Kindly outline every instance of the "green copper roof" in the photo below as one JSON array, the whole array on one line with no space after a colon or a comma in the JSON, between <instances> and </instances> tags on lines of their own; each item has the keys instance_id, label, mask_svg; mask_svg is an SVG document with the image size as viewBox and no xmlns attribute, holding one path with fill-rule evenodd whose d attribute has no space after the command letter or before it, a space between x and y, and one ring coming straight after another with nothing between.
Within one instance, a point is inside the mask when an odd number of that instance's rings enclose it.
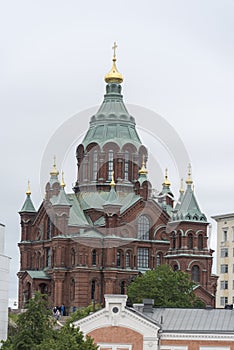
<instances>
[{"instance_id":1,"label":"green copper roof","mask_svg":"<svg viewBox=\"0 0 234 350\"><path fill-rule=\"evenodd\" d=\"M123 101L123 97L121 94L121 85L114 83L109 83L106 87L106 94L103 102L96 114L91 118L90 125L89 129L82 142L85 148L89 143L94 142L98 143L102 147L107 141L112 141L118 144L121 149L124 144L129 142L135 145L137 150L141 144L140 139L135 128L135 119L129 114L125 105Z\"/></svg>"},{"instance_id":2,"label":"green copper roof","mask_svg":"<svg viewBox=\"0 0 234 350\"><path fill-rule=\"evenodd\" d=\"M183 221L200 221L207 222L206 216L201 212L193 191L191 185L188 185L186 190L182 198L180 206L177 207L177 212L172 215L172 221L178 221L176 220Z\"/></svg>"},{"instance_id":3,"label":"green copper roof","mask_svg":"<svg viewBox=\"0 0 234 350\"><path fill-rule=\"evenodd\" d=\"M70 212L68 224L71 226L89 226L90 224L87 220L85 216L78 200L75 194L68 194L70 202L71 200L72 206Z\"/></svg>"},{"instance_id":4,"label":"green copper roof","mask_svg":"<svg viewBox=\"0 0 234 350\"><path fill-rule=\"evenodd\" d=\"M36 211L33 204L29 194L28 194L24 203L20 212L20 213L23 212L36 212Z\"/></svg>"},{"instance_id":5,"label":"green copper roof","mask_svg":"<svg viewBox=\"0 0 234 350\"><path fill-rule=\"evenodd\" d=\"M25 271L27 272L29 276L33 279L50 279L50 278L46 273L45 271L29 270Z\"/></svg>"},{"instance_id":6,"label":"green copper roof","mask_svg":"<svg viewBox=\"0 0 234 350\"><path fill-rule=\"evenodd\" d=\"M52 201L53 206L71 206L71 204L68 199L65 192L63 187L61 187L58 196L53 196L51 199L51 203Z\"/></svg>"}]
</instances>

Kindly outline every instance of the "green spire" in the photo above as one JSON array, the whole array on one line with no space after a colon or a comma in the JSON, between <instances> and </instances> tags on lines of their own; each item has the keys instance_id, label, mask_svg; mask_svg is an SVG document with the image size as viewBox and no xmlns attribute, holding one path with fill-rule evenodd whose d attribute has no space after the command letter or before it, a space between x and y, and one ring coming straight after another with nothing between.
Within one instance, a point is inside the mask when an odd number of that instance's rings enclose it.
<instances>
[{"instance_id":1,"label":"green spire","mask_svg":"<svg viewBox=\"0 0 234 350\"><path fill-rule=\"evenodd\" d=\"M172 220L175 221L194 221L192 222L201 221L207 223L207 219L204 213L202 213L200 209L193 190L192 185L193 182L191 178L191 166L189 165L188 177L186 181L187 184L187 188L184 194L180 189L181 194L180 199L181 203L178 202L176 207L175 209L176 213L173 215Z\"/></svg>"},{"instance_id":2,"label":"green spire","mask_svg":"<svg viewBox=\"0 0 234 350\"><path fill-rule=\"evenodd\" d=\"M30 186L30 182L28 179L28 187L26 192L26 196L27 196L25 201L20 212L20 213L27 212L36 212L36 211L32 202L31 197L30 199L31 193Z\"/></svg>"},{"instance_id":3,"label":"green spire","mask_svg":"<svg viewBox=\"0 0 234 350\"><path fill-rule=\"evenodd\" d=\"M66 185L65 186L64 177L64 172L62 172L62 180L60 186L60 191L58 195L53 201L53 206L71 206L71 203L68 201L67 196L64 189Z\"/></svg>"}]
</instances>

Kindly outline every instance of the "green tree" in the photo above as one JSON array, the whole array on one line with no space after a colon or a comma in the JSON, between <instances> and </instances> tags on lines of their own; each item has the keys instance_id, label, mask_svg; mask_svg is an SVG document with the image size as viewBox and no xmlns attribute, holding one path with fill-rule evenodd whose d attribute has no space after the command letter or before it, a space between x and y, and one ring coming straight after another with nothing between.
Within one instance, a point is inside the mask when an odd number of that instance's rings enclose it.
<instances>
[{"instance_id":1,"label":"green tree","mask_svg":"<svg viewBox=\"0 0 234 350\"><path fill-rule=\"evenodd\" d=\"M141 303L143 298L149 298L154 299L154 305L158 307L203 307L204 305L202 301L195 297L194 291L195 283L191 281L189 275L181 271L174 271L167 265L162 265L153 270L150 270L141 275L137 276L133 282L128 286L128 296L132 303Z\"/></svg>"},{"instance_id":2,"label":"green tree","mask_svg":"<svg viewBox=\"0 0 234 350\"><path fill-rule=\"evenodd\" d=\"M1 350L60 350L64 349L75 350L96 350L97 348L94 344L91 338L84 339L82 334L79 329L72 327L74 326L67 325L57 330L55 326L55 321L52 315L52 312L49 306L45 295L36 292L35 298L31 299L28 304L25 312L19 315L16 322L17 326L17 332L13 335L8 337L8 338L3 344Z\"/></svg>"}]
</instances>

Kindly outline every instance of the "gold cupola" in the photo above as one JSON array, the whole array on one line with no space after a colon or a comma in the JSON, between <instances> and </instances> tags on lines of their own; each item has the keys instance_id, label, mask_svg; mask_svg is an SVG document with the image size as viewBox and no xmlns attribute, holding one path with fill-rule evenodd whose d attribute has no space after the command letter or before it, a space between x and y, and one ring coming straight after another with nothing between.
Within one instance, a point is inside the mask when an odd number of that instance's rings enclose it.
<instances>
[{"instance_id":1,"label":"gold cupola","mask_svg":"<svg viewBox=\"0 0 234 350\"><path fill-rule=\"evenodd\" d=\"M117 46L115 41L114 43L114 46L112 47L113 51L113 56L112 60L113 62L112 67L110 71L110 72L105 75L104 79L106 83L117 83L119 84L123 82L123 77L121 73L119 72L118 71L116 65L116 50Z\"/></svg>"},{"instance_id":2,"label":"gold cupola","mask_svg":"<svg viewBox=\"0 0 234 350\"><path fill-rule=\"evenodd\" d=\"M186 182L187 185L191 186L193 183L193 181L191 177L191 165L189 162L188 169L188 176Z\"/></svg>"}]
</instances>

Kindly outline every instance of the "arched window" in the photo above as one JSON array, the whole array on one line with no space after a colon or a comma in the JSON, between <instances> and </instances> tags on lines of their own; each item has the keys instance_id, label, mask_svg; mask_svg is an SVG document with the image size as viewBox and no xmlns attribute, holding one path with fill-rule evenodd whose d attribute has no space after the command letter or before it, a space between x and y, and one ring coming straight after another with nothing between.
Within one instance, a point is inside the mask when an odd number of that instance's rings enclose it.
<instances>
[{"instance_id":1,"label":"arched window","mask_svg":"<svg viewBox=\"0 0 234 350\"><path fill-rule=\"evenodd\" d=\"M130 267L130 252L126 252L125 261L126 268Z\"/></svg>"},{"instance_id":2,"label":"arched window","mask_svg":"<svg viewBox=\"0 0 234 350\"><path fill-rule=\"evenodd\" d=\"M93 169L92 174L92 180L95 181L97 180L98 166L98 156L97 151L96 149L93 153L93 158L92 171Z\"/></svg>"},{"instance_id":3,"label":"arched window","mask_svg":"<svg viewBox=\"0 0 234 350\"><path fill-rule=\"evenodd\" d=\"M149 219L145 216L140 216L138 219L138 238L144 240L148 240L149 238L149 226L150 228Z\"/></svg>"},{"instance_id":4,"label":"arched window","mask_svg":"<svg viewBox=\"0 0 234 350\"><path fill-rule=\"evenodd\" d=\"M120 267L121 265L121 252L119 251L117 251L116 264L117 267Z\"/></svg>"},{"instance_id":5,"label":"arched window","mask_svg":"<svg viewBox=\"0 0 234 350\"><path fill-rule=\"evenodd\" d=\"M108 180L111 181L112 177L112 173L114 169L114 154L113 150L109 150L108 155Z\"/></svg>"},{"instance_id":6,"label":"arched window","mask_svg":"<svg viewBox=\"0 0 234 350\"><path fill-rule=\"evenodd\" d=\"M195 265L192 267L192 280L195 282L200 282L200 270L199 266Z\"/></svg>"},{"instance_id":7,"label":"arched window","mask_svg":"<svg viewBox=\"0 0 234 350\"><path fill-rule=\"evenodd\" d=\"M172 248L175 249L176 249L176 234L177 233L173 232L172 237Z\"/></svg>"},{"instance_id":8,"label":"arched window","mask_svg":"<svg viewBox=\"0 0 234 350\"><path fill-rule=\"evenodd\" d=\"M162 263L162 253L157 253L156 260L156 266L160 266Z\"/></svg>"},{"instance_id":9,"label":"arched window","mask_svg":"<svg viewBox=\"0 0 234 350\"><path fill-rule=\"evenodd\" d=\"M178 271L179 268L177 264L176 263L173 267L173 271Z\"/></svg>"},{"instance_id":10,"label":"arched window","mask_svg":"<svg viewBox=\"0 0 234 350\"><path fill-rule=\"evenodd\" d=\"M95 293L96 285L96 281L94 280L92 280L91 285L91 300L94 300L95 298Z\"/></svg>"},{"instance_id":11,"label":"arched window","mask_svg":"<svg viewBox=\"0 0 234 350\"><path fill-rule=\"evenodd\" d=\"M198 249L201 250L203 249L203 236L204 235L200 234L198 236Z\"/></svg>"},{"instance_id":12,"label":"arched window","mask_svg":"<svg viewBox=\"0 0 234 350\"><path fill-rule=\"evenodd\" d=\"M124 158L125 159L124 164L124 178L125 180L129 180L129 152L127 151L125 151Z\"/></svg>"},{"instance_id":13,"label":"arched window","mask_svg":"<svg viewBox=\"0 0 234 350\"><path fill-rule=\"evenodd\" d=\"M120 287L122 296L123 295L125 294L125 281L122 281Z\"/></svg>"},{"instance_id":14,"label":"arched window","mask_svg":"<svg viewBox=\"0 0 234 350\"><path fill-rule=\"evenodd\" d=\"M180 232L178 234L178 249L181 249L182 245L182 236Z\"/></svg>"},{"instance_id":15,"label":"arched window","mask_svg":"<svg viewBox=\"0 0 234 350\"><path fill-rule=\"evenodd\" d=\"M75 264L75 251L72 247L71 252L71 266L74 266Z\"/></svg>"},{"instance_id":16,"label":"arched window","mask_svg":"<svg viewBox=\"0 0 234 350\"><path fill-rule=\"evenodd\" d=\"M97 259L97 253L95 249L92 251L92 265L96 265Z\"/></svg>"},{"instance_id":17,"label":"arched window","mask_svg":"<svg viewBox=\"0 0 234 350\"><path fill-rule=\"evenodd\" d=\"M193 235L194 234L190 233L188 235L188 242L187 243L188 249L193 249Z\"/></svg>"}]
</instances>

